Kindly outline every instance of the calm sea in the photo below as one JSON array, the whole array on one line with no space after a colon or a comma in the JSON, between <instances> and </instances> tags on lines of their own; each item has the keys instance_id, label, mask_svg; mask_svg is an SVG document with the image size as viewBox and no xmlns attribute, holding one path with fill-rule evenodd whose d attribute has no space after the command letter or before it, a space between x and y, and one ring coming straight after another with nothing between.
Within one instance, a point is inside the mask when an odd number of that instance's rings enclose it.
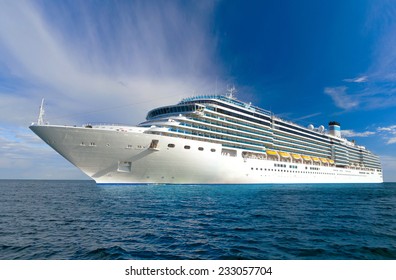
<instances>
[{"instance_id":1,"label":"calm sea","mask_svg":"<svg viewBox=\"0 0 396 280\"><path fill-rule=\"evenodd\" d=\"M98 186L90 181L39 181L1 180L0 185L0 259L217 259L396 259L396 183L365 185L230 185L213 186L201 185Z\"/></svg>"}]
</instances>

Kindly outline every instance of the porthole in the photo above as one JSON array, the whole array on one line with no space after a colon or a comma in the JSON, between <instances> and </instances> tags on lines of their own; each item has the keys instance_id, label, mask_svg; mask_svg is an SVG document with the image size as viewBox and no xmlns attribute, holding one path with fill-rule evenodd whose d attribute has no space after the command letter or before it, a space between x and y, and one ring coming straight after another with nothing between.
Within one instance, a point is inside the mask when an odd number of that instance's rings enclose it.
<instances>
[{"instance_id":1,"label":"porthole","mask_svg":"<svg viewBox=\"0 0 396 280\"><path fill-rule=\"evenodd\" d=\"M198 149L199 151L203 151L205 149L203 147L199 147Z\"/></svg>"},{"instance_id":2,"label":"porthole","mask_svg":"<svg viewBox=\"0 0 396 280\"><path fill-rule=\"evenodd\" d=\"M190 149L190 146L186 145L185 144L184 149Z\"/></svg>"},{"instance_id":3,"label":"porthole","mask_svg":"<svg viewBox=\"0 0 396 280\"><path fill-rule=\"evenodd\" d=\"M174 148L175 146L175 144L168 144L169 149L170 148Z\"/></svg>"}]
</instances>

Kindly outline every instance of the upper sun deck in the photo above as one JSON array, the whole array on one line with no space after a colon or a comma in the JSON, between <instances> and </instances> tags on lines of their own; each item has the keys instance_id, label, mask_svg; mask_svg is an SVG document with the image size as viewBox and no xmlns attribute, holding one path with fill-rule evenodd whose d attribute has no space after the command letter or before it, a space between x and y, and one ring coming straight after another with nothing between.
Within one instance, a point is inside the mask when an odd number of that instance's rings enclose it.
<instances>
[{"instance_id":1,"label":"upper sun deck","mask_svg":"<svg viewBox=\"0 0 396 280\"><path fill-rule=\"evenodd\" d=\"M272 112L263 109L244 102L238 100L232 96L232 94L226 95L203 95L185 98L175 105L164 106L162 107L156 108L148 112L146 120L151 120L160 117L166 117L177 114L182 114L191 113L204 110L205 105L218 106L237 111L260 118L260 115L269 118L273 116Z\"/></svg>"},{"instance_id":2,"label":"upper sun deck","mask_svg":"<svg viewBox=\"0 0 396 280\"><path fill-rule=\"evenodd\" d=\"M224 95L202 95L200 96L196 96L185 98L181 101L180 100L179 104L187 104L193 102L202 102L207 101L209 104L211 100L216 101L221 101L221 103L226 103L254 112L260 113L267 116L272 116L272 112L263 109L255 106L251 105L251 103L246 103L239 100L235 98L231 95L226 96Z\"/></svg>"},{"instance_id":3,"label":"upper sun deck","mask_svg":"<svg viewBox=\"0 0 396 280\"><path fill-rule=\"evenodd\" d=\"M148 114L146 119L149 122L154 119L168 117L175 115L201 112L209 106L221 107L238 112L236 114L230 113L234 115L242 113L246 116L238 115L242 118L248 118L253 117L259 121L261 119L272 122L276 128L285 131L292 133L303 133L315 136L330 141L330 139L340 141L346 145L365 149L363 146L359 146L343 137L331 135L322 125L315 129L311 124L309 127L305 127L293 122L285 120L275 115L270 111L260 108L249 103L242 102L234 97L232 93L225 95L202 95L185 98L175 105L161 107L151 110ZM291 128L295 131L290 131Z\"/></svg>"}]
</instances>

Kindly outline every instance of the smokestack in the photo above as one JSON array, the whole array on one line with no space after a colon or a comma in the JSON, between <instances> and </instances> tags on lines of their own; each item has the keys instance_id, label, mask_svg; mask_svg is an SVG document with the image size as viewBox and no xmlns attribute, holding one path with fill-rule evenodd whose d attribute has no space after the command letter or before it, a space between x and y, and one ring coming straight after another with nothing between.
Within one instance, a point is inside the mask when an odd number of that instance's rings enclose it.
<instances>
[{"instance_id":1,"label":"smokestack","mask_svg":"<svg viewBox=\"0 0 396 280\"><path fill-rule=\"evenodd\" d=\"M330 123L329 121L329 134L334 136L337 137L341 138L341 134L340 123L335 121L331 121Z\"/></svg>"}]
</instances>

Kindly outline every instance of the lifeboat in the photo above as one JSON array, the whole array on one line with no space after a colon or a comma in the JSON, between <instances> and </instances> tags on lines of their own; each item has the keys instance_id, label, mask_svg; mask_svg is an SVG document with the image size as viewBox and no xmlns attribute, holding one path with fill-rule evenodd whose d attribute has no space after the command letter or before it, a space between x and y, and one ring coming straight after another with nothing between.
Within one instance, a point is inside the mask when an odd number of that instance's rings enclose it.
<instances>
[{"instance_id":1,"label":"lifeboat","mask_svg":"<svg viewBox=\"0 0 396 280\"><path fill-rule=\"evenodd\" d=\"M270 150L266 150L266 153L269 155L274 156L278 156L278 153L276 151Z\"/></svg>"},{"instance_id":2,"label":"lifeboat","mask_svg":"<svg viewBox=\"0 0 396 280\"><path fill-rule=\"evenodd\" d=\"M297 154L292 154L293 159L298 160L302 159L301 158L301 155Z\"/></svg>"},{"instance_id":3,"label":"lifeboat","mask_svg":"<svg viewBox=\"0 0 396 280\"><path fill-rule=\"evenodd\" d=\"M290 158L290 154L286 152L279 152L279 155L283 158Z\"/></svg>"},{"instance_id":4,"label":"lifeboat","mask_svg":"<svg viewBox=\"0 0 396 280\"><path fill-rule=\"evenodd\" d=\"M317 157L312 157L312 160L315 162L320 162L319 158Z\"/></svg>"},{"instance_id":5,"label":"lifeboat","mask_svg":"<svg viewBox=\"0 0 396 280\"><path fill-rule=\"evenodd\" d=\"M330 164L334 165L334 160L330 159L328 160Z\"/></svg>"},{"instance_id":6,"label":"lifeboat","mask_svg":"<svg viewBox=\"0 0 396 280\"><path fill-rule=\"evenodd\" d=\"M309 156L304 155L301 157L305 160L303 161L312 161L312 158Z\"/></svg>"},{"instance_id":7,"label":"lifeboat","mask_svg":"<svg viewBox=\"0 0 396 280\"><path fill-rule=\"evenodd\" d=\"M329 163L327 159L325 158L320 158L320 161L323 163L327 163L325 164Z\"/></svg>"}]
</instances>

